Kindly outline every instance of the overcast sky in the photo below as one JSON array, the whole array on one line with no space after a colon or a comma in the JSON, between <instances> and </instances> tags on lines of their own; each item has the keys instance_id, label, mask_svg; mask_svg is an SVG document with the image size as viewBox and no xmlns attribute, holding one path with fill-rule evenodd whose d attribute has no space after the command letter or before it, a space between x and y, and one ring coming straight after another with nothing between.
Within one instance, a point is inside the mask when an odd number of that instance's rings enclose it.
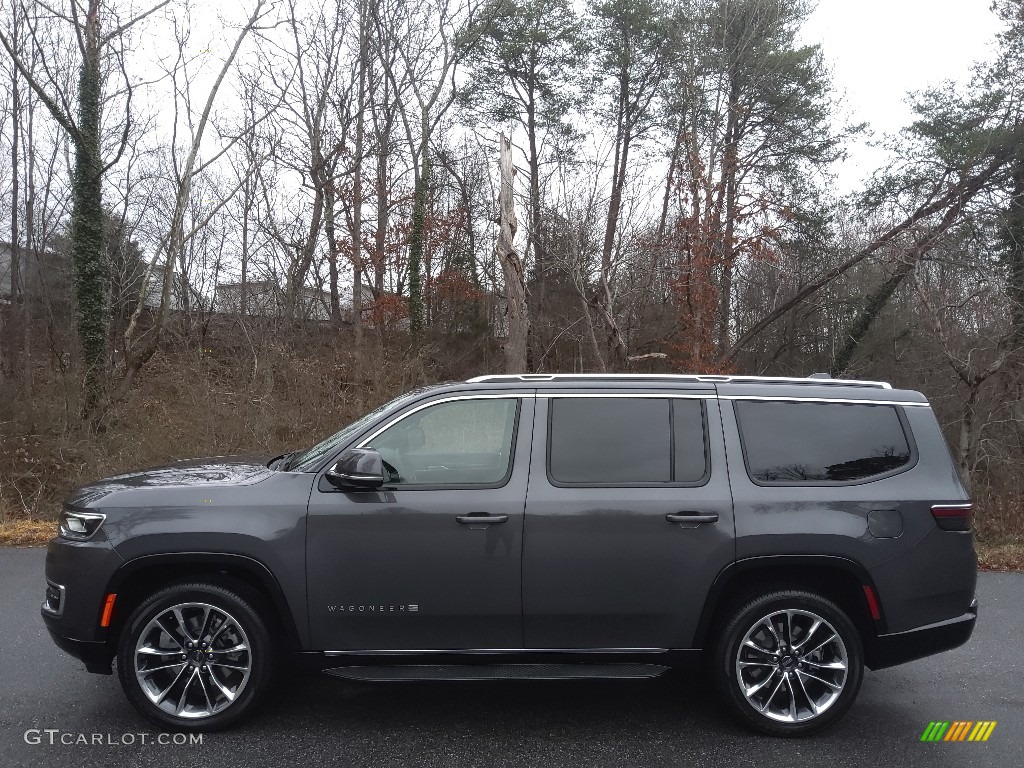
<instances>
[{"instance_id":1,"label":"overcast sky","mask_svg":"<svg viewBox=\"0 0 1024 768\"><path fill-rule=\"evenodd\" d=\"M904 102L907 92L919 90L947 79L963 80L968 76L972 62L991 57L993 37L1000 27L997 17L990 10L990 0L818 0L818 7L804 28L802 38L807 43L820 43L833 72L835 87L843 95L852 122L869 122L877 137L886 132L895 132L912 121L912 115ZM851 157L839 171L840 192L848 192L859 187L864 177L885 162L885 153L862 144L851 148Z\"/></svg>"}]
</instances>

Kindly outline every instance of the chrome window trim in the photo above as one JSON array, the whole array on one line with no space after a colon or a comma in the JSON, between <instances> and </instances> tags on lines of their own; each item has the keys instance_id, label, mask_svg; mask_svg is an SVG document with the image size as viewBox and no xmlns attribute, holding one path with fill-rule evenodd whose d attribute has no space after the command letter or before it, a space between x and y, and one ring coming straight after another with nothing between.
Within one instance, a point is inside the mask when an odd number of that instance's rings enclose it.
<instances>
[{"instance_id":1,"label":"chrome window trim","mask_svg":"<svg viewBox=\"0 0 1024 768\"><path fill-rule=\"evenodd\" d=\"M570 392L562 393L539 392L535 395L537 399L589 398L612 399L707 399L711 400L718 399L717 395L712 392L685 394L681 393L663 392L635 393L619 393L615 392L601 393L574 393Z\"/></svg>"},{"instance_id":2,"label":"chrome window trim","mask_svg":"<svg viewBox=\"0 0 1024 768\"><path fill-rule=\"evenodd\" d=\"M503 392L501 393L476 393L461 395L455 395L428 401L400 414L393 419L374 431L368 436L362 439L355 447L360 448L366 448L367 444L388 429L411 415L431 406L455 401L474 400L535 398L535 393Z\"/></svg>"},{"instance_id":3,"label":"chrome window trim","mask_svg":"<svg viewBox=\"0 0 1024 768\"><path fill-rule=\"evenodd\" d=\"M875 405L930 408L930 403L913 401L903 401L868 399L788 396L740 395L720 395L719 398L723 400L735 400L781 402L833 403L859 405Z\"/></svg>"},{"instance_id":4,"label":"chrome window trim","mask_svg":"<svg viewBox=\"0 0 1024 768\"><path fill-rule=\"evenodd\" d=\"M324 655L329 657L371 655L391 656L414 655L503 654L559 653L580 654L626 654L630 653L643 654L658 654L665 653L669 650L665 648L598 648L576 649L498 648L468 648L464 649L402 649L376 650L372 649L323 651Z\"/></svg>"}]
</instances>

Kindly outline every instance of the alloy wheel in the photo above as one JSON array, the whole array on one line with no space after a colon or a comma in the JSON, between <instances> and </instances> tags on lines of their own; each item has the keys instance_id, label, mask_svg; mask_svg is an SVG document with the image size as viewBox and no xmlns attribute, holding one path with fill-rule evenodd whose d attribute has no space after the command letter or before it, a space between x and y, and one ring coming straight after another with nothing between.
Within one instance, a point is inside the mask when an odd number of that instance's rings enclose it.
<instances>
[{"instance_id":1,"label":"alloy wheel","mask_svg":"<svg viewBox=\"0 0 1024 768\"><path fill-rule=\"evenodd\" d=\"M772 612L754 622L744 636L738 647L735 660L735 679L746 702L759 714L781 723L800 723L819 717L839 699L847 682L849 670L849 660L847 648L840 634L830 622L816 613L806 610L787 609Z\"/></svg>"},{"instance_id":2,"label":"alloy wheel","mask_svg":"<svg viewBox=\"0 0 1024 768\"><path fill-rule=\"evenodd\" d=\"M236 618L222 608L203 602L188 602L174 605L159 612L150 620L139 635L133 653L135 674L139 687L152 704L168 714L178 718L203 719L222 712L233 704L248 684L254 659L250 642L245 630Z\"/></svg>"}]
</instances>

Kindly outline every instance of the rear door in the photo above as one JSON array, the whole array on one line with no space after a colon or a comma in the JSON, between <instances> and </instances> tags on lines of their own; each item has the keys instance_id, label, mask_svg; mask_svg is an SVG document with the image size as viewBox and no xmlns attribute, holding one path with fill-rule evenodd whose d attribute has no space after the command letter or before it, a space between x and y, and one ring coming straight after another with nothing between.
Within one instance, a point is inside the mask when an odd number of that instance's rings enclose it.
<instances>
[{"instance_id":1,"label":"rear door","mask_svg":"<svg viewBox=\"0 0 1024 768\"><path fill-rule=\"evenodd\" d=\"M719 408L714 389L700 384L661 391L588 390L538 394L530 483L527 496L523 567L524 638L529 649L628 649L689 647L709 588L716 575L734 558L734 523Z\"/></svg>"}]
</instances>

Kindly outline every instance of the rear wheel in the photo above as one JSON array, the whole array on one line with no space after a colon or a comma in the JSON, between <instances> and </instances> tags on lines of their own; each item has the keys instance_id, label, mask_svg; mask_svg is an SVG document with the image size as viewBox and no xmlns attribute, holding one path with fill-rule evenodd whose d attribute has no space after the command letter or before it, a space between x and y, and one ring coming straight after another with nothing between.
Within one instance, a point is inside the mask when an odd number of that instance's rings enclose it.
<instances>
[{"instance_id":1,"label":"rear wheel","mask_svg":"<svg viewBox=\"0 0 1024 768\"><path fill-rule=\"evenodd\" d=\"M162 726L180 731L211 731L226 727L241 718L257 703L270 680L273 664L271 639L260 613L260 598L241 587L231 588L206 582L174 585L155 593L134 610L119 641L118 676L128 698L145 717Z\"/></svg>"},{"instance_id":2,"label":"rear wheel","mask_svg":"<svg viewBox=\"0 0 1024 768\"><path fill-rule=\"evenodd\" d=\"M715 670L716 682L726 702L745 722L762 732L778 736L803 736L819 731L833 724L849 709L857 695L863 676L863 650L858 632L844 612L832 602L814 593L795 590L780 590L744 601L734 608L721 631L715 651Z\"/></svg>"}]
</instances>

